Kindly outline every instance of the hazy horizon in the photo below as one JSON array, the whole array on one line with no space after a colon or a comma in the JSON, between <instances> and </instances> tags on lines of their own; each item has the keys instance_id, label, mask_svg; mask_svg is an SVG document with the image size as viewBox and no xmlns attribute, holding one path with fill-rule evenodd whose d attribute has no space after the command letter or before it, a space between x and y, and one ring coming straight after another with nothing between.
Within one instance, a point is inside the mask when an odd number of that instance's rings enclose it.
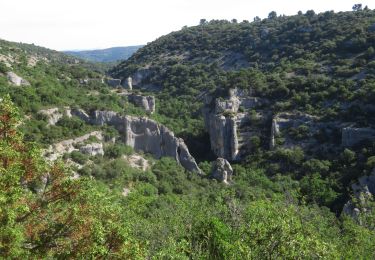
<instances>
[{"instance_id":1,"label":"hazy horizon","mask_svg":"<svg viewBox=\"0 0 375 260\"><path fill-rule=\"evenodd\" d=\"M345 0L319 1L312 1L302 0L297 2L289 0L282 1L272 0L266 0L261 2L245 0L220 1L206 0L162 0L158 1L144 0L133 1L109 0L104 2L99 0L85 1L70 0L60 1L34 0L35 1L13 0L0 3L0 8L3 12L0 17L0 25L2 29L0 33L0 38L5 40L18 42L31 43L52 49L64 51L71 50L88 50L103 49L115 47L143 45L161 36L180 29L184 26L198 25L200 19L225 19L230 20L234 18L239 21L246 20L252 21L255 16L265 19L270 11L276 11L278 15L293 15L300 11L305 12L311 9L318 13L329 10L340 11L349 11L356 2ZM374 4L363 0L362 5L374 9Z\"/></svg>"}]
</instances>

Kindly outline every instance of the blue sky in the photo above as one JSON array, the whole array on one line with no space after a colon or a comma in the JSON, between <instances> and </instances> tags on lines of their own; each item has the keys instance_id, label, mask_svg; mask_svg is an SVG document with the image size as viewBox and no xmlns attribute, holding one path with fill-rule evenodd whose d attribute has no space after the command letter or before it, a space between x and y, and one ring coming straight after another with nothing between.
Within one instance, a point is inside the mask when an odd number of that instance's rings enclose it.
<instances>
[{"instance_id":1,"label":"blue sky","mask_svg":"<svg viewBox=\"0 0 375 260\"><path fill-rule=\"evenodd\" d=\"M245 19L251 21L256 15L264 19L270 11L275 11L279 14L291 15L295 14L300 10L304 12L312 9L316 12L322 12L327 10L342 11L350 10L354 4L361 3L372 9L375 9L375 1L327 0L317 0L313 1L301 0L265 0L261 1L245 0L136 0L130 1L126 0L0 0L0 38L12 41L31 43L58 50L79 49L90 49L145 44L160 36L179 29L185 25L197 25L201 18L210 19L231 19L236 18L239 22Z\"/></svg>"}]
</instances>

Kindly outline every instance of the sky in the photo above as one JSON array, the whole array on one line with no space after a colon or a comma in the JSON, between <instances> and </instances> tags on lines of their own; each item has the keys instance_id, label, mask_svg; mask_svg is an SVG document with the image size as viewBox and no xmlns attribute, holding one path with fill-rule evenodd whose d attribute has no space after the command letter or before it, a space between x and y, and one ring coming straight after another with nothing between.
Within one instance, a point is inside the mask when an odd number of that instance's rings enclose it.
<instances>
[{"instance_id":1,"label":"sky","mask_svg":"<svg viewBox=\"0 0 375 260\"><path fill-rule=\"evenodd\" d=\"M0 38L5 40L28 43L32 43L52 49L60 50L97 49L119 46L126 46L146 44L161 36L180 29L185 25L190 26L197 25L201 19L225 19L230 20L234 18L239 21L246 20L252 21L255 16L266 18L269 12L274 11L278 14L293 15L300 11L313 10L317 13L332 10L336 12L351 10L354 4L359 3L366 5L371 9L375 8L375 0L358 1L346 0L274 0L188 0L124 0L0 0Z\"/></svg>"}]
</instances>

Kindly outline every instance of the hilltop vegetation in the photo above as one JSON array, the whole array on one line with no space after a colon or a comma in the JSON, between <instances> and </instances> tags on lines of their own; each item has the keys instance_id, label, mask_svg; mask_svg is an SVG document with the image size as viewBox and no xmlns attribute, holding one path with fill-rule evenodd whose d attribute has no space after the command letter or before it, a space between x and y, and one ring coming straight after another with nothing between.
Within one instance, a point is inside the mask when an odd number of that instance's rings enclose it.
<instances>
[{"instance_id":1,"label":"hilltop vegetation","mask_svg":"<svg viewBox=\"0 0 375 260\"><path fill-rule=\"evenodd\" d=\"M164 101L159 113L171 116L176 114L164 103L172 102L180 107L178 116L174 116L176 120L188 114L190 118L198 118L200 105L196 105L196 98L205 93L215 91L219 88L225 89L234 87L245 88L249 86L255 91L254 95L270 98L279 110L296 109L319 115L338 115L340 105L349 101L368 104L374 99L375 12L367 9L362 11L335 13L331 11L315 14L313 10L290 17L271 15L269 19L239 22L216 20L202 22L199 26L189 27L162 37L142 48L128 60L121 63L112 70L112 74L117 77L128 77L139 71L143 74L141 86L152 86L160 89L159 97ZM352 115L359 117L359 112ZM372 117L367 116L367 121Z\"/></svg>"},{"instance_id":2,"label":"hilltop vegetation","mask_svg":"<svg viewBox=\"0 0 375 260\"><path fill-rule=\"evenodd\" d=\"M112 62L116 62L121 60L125 60L127 59L140 48L144 46L141 45L137 45L139 46L116 47L104 49L95 50L73 51L64 51L64 53L92 62L106 62L104 63Z\"/></svg>"}]
</instances>

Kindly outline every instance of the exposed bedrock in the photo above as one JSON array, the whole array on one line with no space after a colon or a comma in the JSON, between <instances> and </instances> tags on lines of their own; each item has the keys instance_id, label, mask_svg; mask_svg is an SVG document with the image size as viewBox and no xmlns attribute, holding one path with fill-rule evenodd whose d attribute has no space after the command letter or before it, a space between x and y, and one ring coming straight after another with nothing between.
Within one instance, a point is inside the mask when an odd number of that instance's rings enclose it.
<instances>
[{"instance_id":1,"label":"exposed bedrock","mask_svg":"<svg viewBox=\"0 0 375 260\"><path fill-rule=\"evenodd\" d=\"M132 77L127 77L129 78L123 79L121 84L125 89L132 90L133 86L133 85L132 81L133 83Z\"/></svg>"},{"instance_id":2,"label":"exposed bedrock","mask_svg":"<svg viewBox=\"0 0 375 260\"><path fill-rule=\"evenodd\" d=\"M172 157L186 169L189 171L201 172L194 158L191 156L187 147L183 140L174 136L174 133L164 126L153 120L143 117L137 117L125 115L120 115L112 111L95 111L89 116L81 110L76 111L73 109L72 114L77 116L88 123L98 125L112 125L122 134L125 144L131 146L137 151L143 151L151 154L157 158L165 156Z\"/></svg>"},{"instance_id":3,"label":"exposed bedrock","mask_svg":"<svg viewBox=\"0 0 375 260\"><path fill-rule=\"evenodd\" d=\"M371 209L366 207L368 201L373 199L375 195L375 169L373 169L372 174L360 177L357 182L351 185L355 200L353 201L351 200L346 203L343 209L343 213L355 218L356 220L361 212L365 213Z\"/></svg>"},{"instance_id":4,"label":"exposed bedrock","mask_svg":"<svg viewBox=\"0 0 375 260\"><path fill-rule=\"evenodd\" d=\"M56 107L54 108L47 109L41 110L37 113L44 116L45 116L49 125L55 125L64 115L68 117L71 117L71 111L69 107L65 107L64 109L60 109Z\"/></svg>"},{"instance_id":5,"label":"exposed bedrock","mask_svg":"<svg viewBox=\"0 0 375 260\"><path fill-rule=\"evenodd\" d=\"M128 95L128 101L132 103L137 106L141 107L142 108L147 112L151 113L151 114L155 112L155 100L154 96L145 96L134 94L130 94L132 95Z\"/></svg>"},{"instance_id":6,"label":"exposed bedrock","mask_svg":"<svg viewBox=\"0 0 375 260\"><path fill-rule=\"evenodd\" d=\"M235 160L237 156L238 152L237 126L234 118L228 117L221 115L209 115L208 124L207 129L209 129L211 148L212 150L217 156L231 160Z\"/></svg>"},{"instance_id":7,"label":"exposed bedrock","mask_svg":"<svg viewBox=\"0 0 375 260\"><path fill-rule=\"evenodd\" d=\"M16 86L29 86L30 84L29 82L16 74L17 73L11 72L6 72L7 78L10 84L12 84Z\"/></svg>"},{"instance_id":8,"label":"exposed bedrock","mask_svg":"<svg viewBox=\"0 0 375 260\"><path fill-rule=\"evenodd\" d=\"M284 112L275 115L272 120L271 128L270 145L270 149L275 148L277 144L275 140L279 137L283 137L284 141L282 145L284 147L290 148L297 145L304 147L313 144L317 141L312 137L318 130L323 128L327 128L328 124L324 124L317 122L319 118L311 115L299 112ZM298 130L299 128L299 133L295 133L296 137L291 135L292 130ZM299 135L299 137L296 136Z\"/></svg>"},{"instance_id":9,"label":"exposed bedrock","mask_svg":"<svg viewBox=\"0 0 375 260\"><path fill-rule=\"evenodd\" d=\"M102 132L100 131L95 131L90 133L89 133L82 136L71 139L61 141L50 146L45 152L46 158L51 161L53 161L57 159L66 153L71 153L71 152L79 150L75 146L75 145L84 143L86 141L91 137L95 137L99 141L103 140ZM95 145L91 147L91 151L95 151L96 153L103 154L101 143L99 145ZM86 147L85 149L84 147L84 152L90 152L90 148Z\"/></svg>"},{"instance_id":10,"label":"exposed bedrock","mask_svg":"<svg viewBox=\"0 0 375 260\"><path fill-rule=\"evenodd\" d=\"M217 158L213 165L211 176L213 178L217 180L226 184L228 184L231 182L233 173L233 170L230 164L226 159L222 158Z\"/></svg>"},{"instance_id":11,"label":"exposed bedrock","mask_svg":"<svg viewBox=\"0 0 375 260\"><path fill-rule=\"evenodd\" d=\"M229 99L218 98L214 100L209 96L206 97L205 105L202 110L206 128L210 137L211 149L215 154L216 156L224 158L231 161L240 159L241 155L249 148L249 141L252 136L257 135L258 128L252 127L251 126L250 118L248 112L240 112L267 104L267 100L248 96L250 92L236 89L231 89L229 92ZM265 116L260 111L253 116L261 120Z\"/></svg>"}]
</instances>

